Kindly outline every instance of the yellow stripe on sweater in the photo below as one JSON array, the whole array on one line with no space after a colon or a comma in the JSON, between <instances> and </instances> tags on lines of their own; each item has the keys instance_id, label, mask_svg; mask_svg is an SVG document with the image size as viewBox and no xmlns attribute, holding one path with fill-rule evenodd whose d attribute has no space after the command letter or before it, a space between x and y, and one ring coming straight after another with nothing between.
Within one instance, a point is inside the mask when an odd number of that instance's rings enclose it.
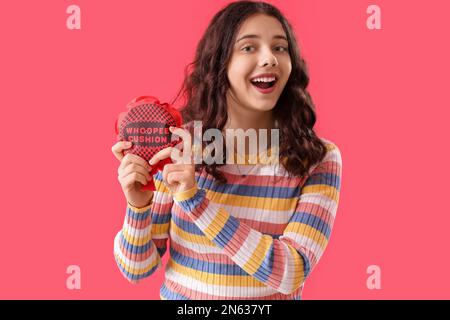
<instances>
[{"instance_id":1,"label":"yellow stripe on sweater","mask_svg":"<svg viewBox=\"0 0 450 320\"><path fill-rule=\"evenodd\" d=\"M302 236L308 237L316 242L321 246L322 250L324 250L328 242L328 240L323 233L322 233L317 229L310 226L306 224L297 222L292 222L290 223L289 223L284 232L291 232L296 233Z\"/></svg>"},{"instance_id":2,"label":"yellow stripe on sweater","mask_svg":"<svg viewBox=\"0 0 450 320\"><path fill-rule=\"evenodd\" d=\"M160 192L168 194L172 194L171 193L170 189L168 189L162 180L157 180L159 179L154 178L155 189L159 192Z\"/></svg>"},{"instance_id":3,"label":"yellow stripe on sweater","mask_svg":"<svg viewBox=\"0 0 450 320\"><path fill-rule=\"evenodd\" d=\"M126 265L122 259L116 254L115 253L116 258L122 267L128 272L134 275L139 275L143 274L147 272L157 265L159 263L160 259L159 255L155 255L156 259L148 266L146 268L142 269L133 268L132 266L128 265Z\"/></svg>"},{"instance_id":4,"label":"yellow stripe on sweater","mask_svg":"<svg viewBox=\"0 0 450 320\"><path fill-rule=\"evenodd\" d=\"M168 223L160 224L152 224L151 230L151 234L152 236L159 235L167 235L169 231L170 226L170 222L166 222Z\"/></svg>"},{"instance_id":5,"label":"yellow stripe on sweater","mask_svg":"<svg viewBox=\"0 0 450 320\"><path fill-rule=\"evenodd\" d=\"M178 227L175 223L172 223L171 226L172 231L176 234L182 239L189 242L212 247L216 247L216 245L205 236L203 235L198 235L187 232Z\"/></svg>"},{"instance_id":6,"label":"yellow stripe on sweater","mask_svg":"<svg viewBox=\"0 0 450 320\"><path fill-rule=\"evenodd\" d=\"M266 285L259 281L255 278L251 276L230 275L226 275L210 273L189 268L175 262L174 260L170 259L168 263L168 268L170 268L177 272L186 276L208 284L218 285L225 286L234 286L257 287L266 287Z\"/></svg>"},{"instance_id":7,"label":"yellow stripe on sweater","mask_svg":"<svg viewBox=\"0 0 450 320\"><path fill-rule=\"evenodd\" d=\"M229 214L222 208L220 208L213 220L210 224L204 231L204 233L208 235L212 238L214 239L217 235L223 228L228 220Z\"/></svg>"},{"instance_id":8,"label":"yellow stripe on sweater","mask_svg":"<svg viewBox=\"0 0 450 320\"><path fill-rule=\"evenodd\" d=\"M306 186L302 188L302 195L305 194L320 194L325 196L333 200L337 203L339 200L339 194L338 190L334 187L329 185L323 184L315 184L317 185L312 185Z\"/></svg>"},{"instance_id":9,"label":"yellow stripe on sweater","mask_svg":"<svg viewBox=\"0 0 450 320\"><path fill-rule=\"evenodd\" d=\"M187 190L179 192L174 193L173 196L174 199L179 202L187 200L193 197L197 192L199 190L198 187L197 183L195 183L194 186Z\"/></svg>"},{"instance_id":10,"label":"yellow stripe on sweater","mask_svg":"<svg viewBox=\"0 0 450 320\"><path fill-rule=\"evenodd\" d=\"M273 242L273 240L270 236L264 235L263 235L258 244L256 248L246 263L243 268L245 271L251 274L255 274L263 262L265 257Z\"/></svg>"},{"instance_id":11,"label":"yellow stripe on sweater","mask_svg":"<svg viewBox=\"0 0 450 320\"><path fill-rule=\"evenodd\" d=\"M127 203L127 207L137 214L142 214L146 212L151 208L152 204L152 202L147 205L147 206L140 208L135 207L133 206L129 203ZM153 199L152 200L153 202Z\"/></svg>"},{"instance_id":12,"label":"yellow stripe on sweater","mask_svg":"<svg viewBox=\"0 0 450 320\"><path fill-rule=\"evenodd\" d=\"M295 206L297 202L298 198L294 197L294 198L283 199L269 198L247 196L243 196L231 194L221 193L208 190L207 193L207 198L214 202L226 205L239 206L239 207L261 209L266 210L281 211L285 211L292 210Z\"/></svg>"},{"instance_id":13,"label":"yellow stripe on sweater","mask_svg":"<svg viewBox=\"0 0 450 320\"><path fill-rule=\"evenodd\" d=\"M136 237L132 235L129 234L127 229L125 228L123 228L122 232L123 236L127 242L131 244L136 246L139 245L139 246L149 242L151 239L151 232L149 231L147 235L143 237Z\"/></svg>"}]
</instances>

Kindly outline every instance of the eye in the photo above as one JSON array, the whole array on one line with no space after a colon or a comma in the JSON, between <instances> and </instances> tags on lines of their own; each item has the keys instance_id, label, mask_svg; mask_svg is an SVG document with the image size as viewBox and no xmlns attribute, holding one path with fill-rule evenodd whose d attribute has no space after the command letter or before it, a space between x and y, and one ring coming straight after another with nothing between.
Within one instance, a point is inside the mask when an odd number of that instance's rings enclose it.
<instances>
[{"instance_id":1,"label":"eye","mask_svg":"<svg viewBox=\"0 0 450 320\"><path fill-rule=\"evenodd\" d=\"M277 51L282 52L287 52L288 50L288 48L284 46L278 46L274 49Z\"/></svg>"},{"instance_id":2,"label":"eye","mask_svg":"<svg viewBox=\"0 0 450 320\"><path fill-rule=\"evenodd\" d=\"M242 50L240 51L249 52L253 51L254 47L249 45L247 46L246 46L241 49Z\"/></svg>"}]
</instances>

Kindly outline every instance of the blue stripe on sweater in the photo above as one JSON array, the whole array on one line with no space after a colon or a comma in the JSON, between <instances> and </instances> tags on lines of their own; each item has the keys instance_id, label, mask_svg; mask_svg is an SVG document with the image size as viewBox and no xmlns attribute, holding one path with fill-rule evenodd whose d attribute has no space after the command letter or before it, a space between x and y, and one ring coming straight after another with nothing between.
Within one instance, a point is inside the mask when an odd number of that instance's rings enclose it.
<instances>
[{"instance_id":1,"label":"blue stripe on sweater","mask_svg":"<svg viewBox=\"0 0 450 320\"><path fill-rule=\"evenodd\" d=\"M328 185L334 187L339 190L340 189L341 181L339 176L335 174L331 173L313 173L306 181L304 185L305 186L317 185L321 184Z\"/></svg>"},{"instance_id":2,"label":"blue stripe on sweater","mask_svg":"<svg viewBox=\"0 0 450 320\"><path fill-rule=\"evenodd\" d=\"M257 197L266 198L268 197L273 198L286 199L291 198L299 194L300 189L299 186L293 187L285 187L277 186L279 187L263 186L244 185L234 184L223 184L213 183L212 180L202 176L198 176L198 186L205 187L212 191L225 194L231 194L235 195Z\"/></svg>"},{"instance_id":3,"label":"blue stripe on sweater","mask_svg":"<svg viewBox=\"0 0 450 320\"><path fill-rule=\"evenodd\" d=\"M228 275L244 276L248 276L248 274L236 264L224 264L205 261L186 256L180 253L171 247L170 250L171 258L177 263L181 265L190 269L196 270L213 274Z\"/></svg>"},{"instance_id":4,"label":"blue stripe on sweater","mask_svg":"<svg viewBox=\"0 0 450 320\"><path fill-rule=\"evenodd\" d=\"M170 222L171 216L171 215L172 214L168 213L159 214L155 212L153 213L152 214L152 224L164 224Z\"/></svg>"},{"instance_id":5,"label":"blue stripe on sweater","mask_svg":"<svg viewBox=\"0 0 450 320\"><path fill-rule=\"evenodd\" d=\"M121 271L126 277L127 278L131 280L139 280L145 278L149 276L155 272L158 266L158 264L157 264L152 268L148 271L144 273L139 275L133 274L124 269L117 259L116 255L115 258L116 263Z\"/></svg>"},{"instance_id":6,"label":"blue stripe on sweater","mask_svg":"<svg viewBox=\"0 0 450 320\"><path fill-rule=\"evenodd\" d=\"M219 247L224 248L232 238L235 233L238 229L240 224L239 220L231 215L229 215L229 217L222 229L215 237L212 241L219 246Z\"/></svg>"},{"instance_id":7,"label":"blue stripe on sweater","mask_svg":"<svg viewBox=\"0 0 450 320\"><path fill-rule=\"evenodd\" d=\"M199 235L204 236L204 234L197 226L194 222L185 220L181 218L177 215L172 215L172 219L176 226L183 230L184 231L195 235Z\"/></svg>"},{"instance_id":8,"label":"blue stripe on sweater","mask_svg":"<svg viewBox=\"0 0 450 320\"><path fill-rule=\"evenodd\" d=\"M131 208L127 207L126 214L134 220L140 221L144 220L148 218L150 214L150 207L144 212L142 213L138 213L134 212Z\"/></svg>"},{"instance_id":9,"label":"blue stripe on sweater","mask_svg":"<svg viewBox=\"0 0 450 320\"><path fill-rule=\"evenodd\" d=\"M272 273L274 260L273 257L273 242L272 242L268 251L261 265L255 273L254 276L259 280L265 283L268 279L270 274Z\"/></svg>"},{"instance_id":10,"label":"blue stripe on sweater","mask_svg":"<svg viewBox=\"0 0 450 320\"><path fill-rule=\"evenodd\" d=\"M318 230L325 235L328 240L329 238L331 233L331 229L327 223L319 217L316 216L306 212L295 212L289 221L289 223L293 222L297 222L305 224L312 227L313 228Z\"/></svg>"},{"instance_id":11,"label":"blue stripe on sweater","mask_svg":"<svg viewBox=\"0 0 450 320\"><path fill-rule=\"evenodd\" d=\"M122 231L120 234L120 240L124 248L126 248L129 252L137 254L140 254L145 252L148 251L153 243L154 242L150 241L141 246L133 245L126 241L125 237L124 237Z\"/></svg>"},{"instance_id":12,"label":"blue stripe on sweater","mask_svg":"<svg viewBox=\"0 0 450 320\"><path fill-rule=\"evenodd\" d=\"M177 202L182 209L186 212L191 212L202 202L206 195L206 191L203 189L199 189L195 195L191 198L183 201Z\"/></svg>"}]
</instances>

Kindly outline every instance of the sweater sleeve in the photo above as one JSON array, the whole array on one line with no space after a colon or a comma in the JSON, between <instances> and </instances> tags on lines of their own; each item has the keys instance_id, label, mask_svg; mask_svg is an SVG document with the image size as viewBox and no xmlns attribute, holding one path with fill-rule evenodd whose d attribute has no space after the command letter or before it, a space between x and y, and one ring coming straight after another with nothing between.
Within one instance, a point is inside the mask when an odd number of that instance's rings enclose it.
<instances>
[{"instance_id":1,"label":"sweater sleeve","mask_svg":"<svg viewBox=\"0 0 450 320\"><path fill-rule=\"evenodd\" d=\"M326 157L311 170L301 190L295 210L288 223L282 235L278 239L255 230L231 215L219 204L209 202L205 190L195 187L186 191L174 194L174 199L183 209L205 235L209 239L246 272L265 284L284 294L290 294L296 291L302 285L321 257L328 243L338 205L341 182L342 164L340 150L333 144L328 144Z\"/></svg>"},{"instance_id":2,"label":"sweater sleeve","mask_svg":"<svg viewBox=\"0 0 450 320\"><path fill-rule=\"evenodd\" d=\"M156 189L151 202L148 206L141 208L135 208L128 203L122 230L118 232L114 240L114 257L119 269L126 279L133 283L137 283L139 280L147 277L154 273L158 268L162 266L161 259L167 248L167 240L169 236L169 229L173 199L172 195L162 181L162 174L159 170L153 177Z\"/></svg>"}]
</instances>

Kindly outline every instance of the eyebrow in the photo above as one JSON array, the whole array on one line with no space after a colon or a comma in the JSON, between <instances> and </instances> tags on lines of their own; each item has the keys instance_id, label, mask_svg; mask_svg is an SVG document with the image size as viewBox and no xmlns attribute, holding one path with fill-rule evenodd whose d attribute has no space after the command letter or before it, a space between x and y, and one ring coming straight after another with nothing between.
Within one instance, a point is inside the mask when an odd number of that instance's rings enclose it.
<instances>
[{"instance_id":1,"label":"eyebrow","mask_svg":"<svg viewBox=\"0 0 450 320\"><path fill-rule=\"evenodd\" d=\"M251 34L247 35L245 35L240 38L236 41L236 43L244 39L253 38L255 38L260 39L261 37L257 35ZM275 39L282 39L288 41L286 37L283 35L276 35L272 38Z\"/></svg>"}]
</instances>

